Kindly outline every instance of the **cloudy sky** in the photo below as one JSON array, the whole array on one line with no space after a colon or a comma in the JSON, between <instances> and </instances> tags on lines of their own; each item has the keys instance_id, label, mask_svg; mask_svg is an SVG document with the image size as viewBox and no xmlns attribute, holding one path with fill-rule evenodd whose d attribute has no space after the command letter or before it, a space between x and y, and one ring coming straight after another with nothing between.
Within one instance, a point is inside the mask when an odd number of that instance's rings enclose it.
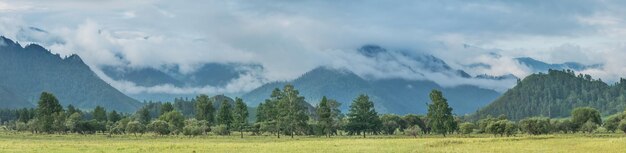
<instances>
[{"instance_id":1,"label":"cloudy sky","mask_svg":"<svg viewBox=\"0 0 626 153\"><path fill-rule=\"evenodd\" d=\"M262 64L266 69L261 73L235 81L227 88L210 87L184 90L180 92L193 92L199 90L214 92L239 92L251 89L265 82L292 79L318 66L347 67L351 69L364 69L361 73L378 73L365 70L375 64L353 60L352 51L365 44L376 44L394 50L401 50L421 54L431 54L444 60L455 69L463 69L474 75L482 74L499 75L513 74L521 78L532 73L529 69L510 59L516 57L530 57L551 63L573 61L585 64L604 64L603 68L583 71L611 82L626 74L626 3L617 0L579 1L575 0L549 1L540 0L516 1L415 1L411 0L379 1L291 1L287 0L269 1L208 0L186 1L145 0L141 1L117 0L60 0L56 1L40 0L0 0L0 34L19 41L38 43L61 55L79 54L93 69L104 65L159 68L165 65L179 65L183 72L192 72L200 65L209 62ZM436 77L438 83L446 85L471 84L486 84L481 82ZM139 92L146 89L105 79L121 90ZM465 64L484 63L492 65L490 69L464 69ZM485 88L508 88L511 84L492 83ZM433 79L429 78L414 78L407 74L400 74L396 76L417 79ZM28 27L33 27L47 31L41 32Z\"/></svg>"}]
</instances>

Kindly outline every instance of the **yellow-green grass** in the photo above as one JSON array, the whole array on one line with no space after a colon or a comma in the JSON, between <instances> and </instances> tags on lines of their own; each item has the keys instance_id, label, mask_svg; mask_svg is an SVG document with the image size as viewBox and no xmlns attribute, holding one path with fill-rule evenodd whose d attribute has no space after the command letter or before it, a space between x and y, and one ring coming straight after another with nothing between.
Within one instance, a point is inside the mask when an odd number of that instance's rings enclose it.
<instances>
[{"instance_id":1,"label":"yellow-green grass","mask_svg":"<svg viewBox=\"0 0 626 153\"><path fill-rule=\"evenodd\" d=\"M203 136L191 138L180 136L173 136L161 137L150 134L136 137L131 135L109 137L105 135L79 135L75 134L65 135L54 134L50 135L23 133L0 132L0 152L41 152L50 153L81 152L146 152L151 153L168 152L240 152L263 153L291 152L304 153L308 152L325 153L338 152L342 153L359 152L391 152L395 153L412 152L541 152L587 153L591 152L612 153L626 153L626 137L621 134L601 134L587 135L583 134L534 136L520 135L513 137L494 137L490 135L479 135L465 136L455 135L444 138L440 136L429 136L416 138L404 136L376 136L367 138L342 136L330 138L318 137L307 137L301 136L293 139L286 137L279 139L272 136L247 136L241 140L237 135L229 136Z\"/></svg>"}]
</instances>

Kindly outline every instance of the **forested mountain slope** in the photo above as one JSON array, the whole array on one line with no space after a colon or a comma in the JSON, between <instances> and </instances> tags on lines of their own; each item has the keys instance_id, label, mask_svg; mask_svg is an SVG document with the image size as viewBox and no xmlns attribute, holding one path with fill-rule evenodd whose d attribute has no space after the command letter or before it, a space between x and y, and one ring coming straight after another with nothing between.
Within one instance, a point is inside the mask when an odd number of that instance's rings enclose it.
<instances>
[{"instance_id":1,"label":"forested mountain slope","mask_svg":"<svg viewBox=\"0 0 626 153\"><path fill-rule=\"evenodd\" d=\"M626 80L622 79L617 83L613 85L609 85L603 82L599 79L597 80L588 75L576 75L574 71L566 70L562 71L554 70L549 70L548 74L542 73L534 74L527 77L522 80L513 88L509 90L491 104L472 115L471 118L482 117L489 115L496 116L503 114L509 118L515 120L533 116L560 117L568 117L573 108L589 106L598 109L605 115L612 114L623 111L626 105Z\"/></svg>"},{"instance_id":2,"label":"forested mountain slope","mask_svg":"<svg viewBox=\"0 0 626 153\"><path fill-rule=\"evenodd\" d=\"M79 56L75 55L63 58L58 55L54 55L43 47L35 44L28 45L24 47L13 41L4 37L0 37L0 86L17 97L29 103L23 106L31 106L36 104L40 94L44 91L52 93L57 97L62 105L66 106L71 104L79 108L89 109L99 105L109 109L125 112L133 112L143 104L125 95L102 80L85 64ZM5 108L14 101L0 101L0 107Z\"/></svg>"}]
</instances>

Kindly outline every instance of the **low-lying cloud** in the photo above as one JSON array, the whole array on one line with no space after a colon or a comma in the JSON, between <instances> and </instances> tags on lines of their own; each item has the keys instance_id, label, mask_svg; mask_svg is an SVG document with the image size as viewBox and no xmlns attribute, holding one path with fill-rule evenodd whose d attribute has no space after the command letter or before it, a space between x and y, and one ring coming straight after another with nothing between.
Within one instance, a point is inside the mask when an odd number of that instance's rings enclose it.
<instances>
[{"instance_id":1,"label":"low-lying cloud","mask_svg":"<svg viewBox=\"0 0 626 153\"><path fill-rule=\"evenodd\" d=\"M204 1L126 1L120 0L98 1L78 1L64 0L51 2L39 0L15 1L0 0L0 34L23 42L32 42L42 44L53 52L63 55L78 54L102 77L107 78L97 69L103 66L156 67L177 65L183 73L191 73L204 63L238 63L263 65L264 71L245 75L223 87L177 88L170 85L143 87L128 82L104 79L124 92L133 93L145 92L196 93L244 92L269 81L290 80L318 66L327 66L347 68L362 76L374 79L399 78L432 80L444 86L453 86L467 84L500 90L512 87L514 82L461 78L448 72L434 73L420 69L419 63L397 56L395 60L369 59L356 55L356 49L365 44L377 44L392 50L401 50L411 54L431 54L444 60L454 69L462 69L473 75L503 75L512 74L518 77L525 77L533 72L529 68L512 59L526 56L552 63L575 61L587 64L603 64L604 68L584 71L610 82L626 75L623 39L626 35L625 4L620 1L571 1L567 3L547 1L403 1L280 1L264 2L208 0ZM490 67L467 67L476 63L486 64ZM30 27L45 30L40 32Z\"/></svg>"}]
</instances>

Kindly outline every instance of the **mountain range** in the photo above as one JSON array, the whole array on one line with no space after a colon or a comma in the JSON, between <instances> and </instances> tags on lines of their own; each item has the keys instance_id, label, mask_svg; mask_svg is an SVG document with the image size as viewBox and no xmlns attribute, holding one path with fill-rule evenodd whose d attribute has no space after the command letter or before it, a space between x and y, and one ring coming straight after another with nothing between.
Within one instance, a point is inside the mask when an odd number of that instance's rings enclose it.
<instances>
[{"instance_id":1,"label":"mountain range","mask_svg":"<svg viewBox=\"0 0 626 153\"><path fill-rule=\"evenodd\" d=\"M454 69L443 60L431 55L390 50L376 45L365 45L356 50L358 55L384 65L394 65L396 69L388 69L384 66L372 68L384 73L393 73L397 70L407 71L413 78L394 77L388 78L379 78L374 74L358 72L352 69L323 66L311 70L292 80L270 82L248 92L237 94L253 107L268 98L273 89L282 87L287 84L293 84L311 105L315 105L323 95L343 103L341 109L346 112L353 98L361 94L368 94L375 103L376 109L383 113L405 114L410 113L425 113L429 99L428 95L432 89L442 90L456 114L467 114L475 112L481 108L486 107L500 96L501 92L473 85L465 85L443 86L427 77L433 73L452 78L492 80L517 80L517 76L512 75L494 76L486 74L473 76L460 69ZM198 94L142 93L128 93L132 98L125 95L100 79L77 55L62 58L58 55L54 55L39 45L29 45L25 47L2 36L0 43L0 66L4 72L0 76L0 101L4 108L34 107L39 93L49 91L55 93L63 105L72 104L80 108L92 108L98 105L122 111L133 111L143 105L136 100L170 101L176 97L194 97ZM182 73L177 66L164 68L135 68L119 66L104 66L99 68L108 77L114 80L131 82L138 86L149 87L167 84L176 87L202 87L207 86L222 87L244 74L263 70L263 65L231 63L206 63L193 72ZM603 65L587 65L571 62L560 64L551 64L524 57L514 59L538 72L554 69L566 69L581 70L600 67Z\"/></svg>"},{"instance_id":2,"label":"mountain range","mask_svg":"<svg viewBox=\"0 0 626 153\"><path fill-rule=\"evenodd\" d=\"M99 105L109 109L113 109L124 112L131 112L143 105L138 101L125 95L102 80L85 64L79 56L75 55L63 58L58 55L53 54L41 46L34 44L27 45L23 47L18 43L4 37L0 37L0 70L3 70L0 74L0 102L4 108L27 107L32 107L36 105L40 94L45 91L53 93L59 100L62 105L66 106L71 104L76 107L86 109L93 108Z\"/></svg>"}]
</instances>

